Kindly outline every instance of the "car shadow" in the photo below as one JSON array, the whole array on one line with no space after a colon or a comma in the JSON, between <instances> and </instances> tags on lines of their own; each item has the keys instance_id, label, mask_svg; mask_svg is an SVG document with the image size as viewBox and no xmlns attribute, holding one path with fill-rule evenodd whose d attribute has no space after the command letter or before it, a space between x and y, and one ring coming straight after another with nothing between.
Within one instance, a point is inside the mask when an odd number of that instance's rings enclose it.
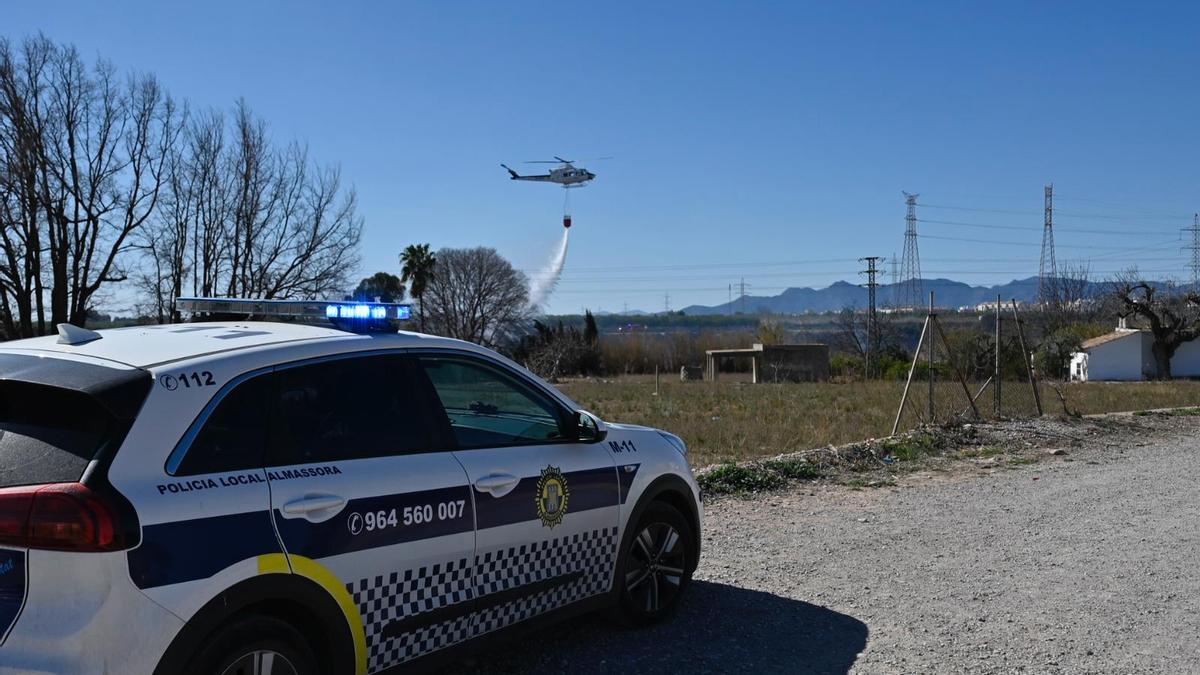
<instances>
[{"instance_id":1,"label":"car shadow","mask_svg":"<svg viewBox=\"0 0 1200 675\"><path fill-rule=\"evenodd\" d=\"M866 645L869 627L858 619L823 607L769 593L719 583L694 581L676 617L665 623L645 629L627 629L613 626L610 618L601 612L546 628L504 645L477 654L441 672L447 675L451 673L535 673L553 669L559 672L583 673L772 672L785 673L846 674Z\"/></svg>"}]
</instances>

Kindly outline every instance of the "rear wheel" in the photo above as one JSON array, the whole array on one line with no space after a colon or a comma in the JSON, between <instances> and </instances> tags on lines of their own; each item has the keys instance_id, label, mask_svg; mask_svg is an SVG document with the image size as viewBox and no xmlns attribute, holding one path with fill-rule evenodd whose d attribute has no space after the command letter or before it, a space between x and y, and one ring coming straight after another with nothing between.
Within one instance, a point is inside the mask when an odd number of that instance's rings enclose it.
<instances>
[{"instance_id":1,"label":"rear wheel","mask_svg":"<svg viewBox=\"0 0 1200 675\"><path fill-rule=\"evenodd\" d=\"M289 624L273 617L254 615L240 619L216 632L200 650L188 671L190 675L318 675L317 658L301 633Z\"/></svg>"},{"instance_id":2,"label":"rear wheel","mask_svg":"<svg viewBox=\"0 0 1200 675\"><path fill-rule=\"evenodd\" d=\"M646 510L638 522L622 553L617 582L621 588L619 607L622 618L627 622L636 625L647 625L670 617L677 609L683 594L690 582L694 563L690 558L694 549L693 533L687 521L677 509L665 503L654 502Z\"/></svg>"}]
</instances>

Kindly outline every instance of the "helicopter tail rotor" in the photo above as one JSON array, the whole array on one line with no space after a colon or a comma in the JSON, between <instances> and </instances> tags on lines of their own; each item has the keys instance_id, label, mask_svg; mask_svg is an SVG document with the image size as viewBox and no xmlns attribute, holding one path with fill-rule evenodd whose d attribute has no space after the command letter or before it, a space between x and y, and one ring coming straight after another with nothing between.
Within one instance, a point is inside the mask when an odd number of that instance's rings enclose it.
<instances>
[{"instance_id":1,"label":"helicopter tail rotor","mask_svg":"<svg viewBox=\"0 0 1200 675\"><path fill-rule=\"evenodd\" d=\"M511 179L516 179L520 177L519 174L505 164L501 163L501 166L507 170L510 174Z\"/></svg>"}]
</instances>

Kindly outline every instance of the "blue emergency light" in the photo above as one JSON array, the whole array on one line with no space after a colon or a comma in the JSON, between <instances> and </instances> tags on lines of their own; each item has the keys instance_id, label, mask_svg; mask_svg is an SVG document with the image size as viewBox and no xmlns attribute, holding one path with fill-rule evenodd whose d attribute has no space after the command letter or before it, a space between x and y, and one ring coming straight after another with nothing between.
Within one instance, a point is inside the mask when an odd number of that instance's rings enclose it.
<instances>
[{"instance_id":1,"label":"blue emergency light","mask_svg":"<svg viewBox=\"0 0 1200 675\"><path fill-rule=\"evenodd\" d=\"M378 330L395 329L393 322L408 320L412 318L412 307L407 304L374 302L273 300L230 298L177 298L177 306L180 310L198 313L244 315L258 319L281 317L312 320L325 319L339 327L349 330Z\"/></svg>"},{"instance_id":2,"label":"blue emergency light","mask_svg":"<svg viewBox=\"0 0 1200 675\"><path fill-rule=\"evenodd\" d=\"M411 318L411 309L409 305L386 303L358 303L348 304L339 303L325 305L325 317L331 319L356 319L393 320L406 320Z\"/></svg>"}]
</instances>

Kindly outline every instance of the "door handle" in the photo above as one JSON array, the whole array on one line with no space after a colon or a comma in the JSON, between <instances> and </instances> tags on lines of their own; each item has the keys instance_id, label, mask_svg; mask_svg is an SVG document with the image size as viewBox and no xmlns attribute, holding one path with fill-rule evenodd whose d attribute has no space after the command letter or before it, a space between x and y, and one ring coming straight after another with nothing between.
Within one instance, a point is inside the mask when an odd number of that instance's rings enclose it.
<instances>
[{"instance_id":1,"label":"door handle","mask_svg":"<svg viewBox=\"0 0 1200 675\"><path fill-rule=\"evenodd\" d=\"M474 484L477 490L490 493L495 497L501 497L511 492L520 481L520 477L505 473L492 473L476 480Z\"/></svg>"},{"instance_id":2,"label":"door handle","mask_svg":"<svg viewBox=\"0 0 1200 675\"><path fill-rule=\"evenodd\" d=\"M325 520L334 515L346 504L346 500L340 496L332 495L310 495L284 504L281 509L284 515L295 517L307 517L311 514L326 516L324 517L310 517L309 520L320 521Z\"/></svg>"}]
</instances>

